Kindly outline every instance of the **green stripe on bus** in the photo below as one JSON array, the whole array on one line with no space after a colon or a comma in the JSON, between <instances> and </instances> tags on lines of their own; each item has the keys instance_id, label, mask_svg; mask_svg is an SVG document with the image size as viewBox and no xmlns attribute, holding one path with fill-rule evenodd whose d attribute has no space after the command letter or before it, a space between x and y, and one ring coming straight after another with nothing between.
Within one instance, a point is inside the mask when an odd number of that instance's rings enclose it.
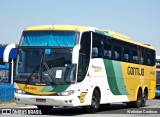
<instances>
[{"instance_id":1,"label":"green stripe on bus","mask_svg":"<svg viewBox=\"0 0 160 117\"><path fill-rule=\"evenodd\" d=\"M46 86L39 92L62 92L66 90L70 85L56 85L52 86Z\"/></svg>"},{"instance_id":2,"label":"green stripe on bus","mask_svg":"<svg viewBox=\"0 0 160 117\"><path fill-rule=\"evenodd\" d=\"M128 93L126 90L124 83L124 78L123 76L121 67L120 62L116 61L108 60L104 60L104 63L107 75L108 83L112 93L115 95L127 95Z\"/></svg>"},{"instance_id":3,"label":"green stripe on bus","mask_svg":"<svg viewBox=\"0 0 160 117\"><path fill-rule=\"evenodd\" d=\"M95 30L95 32L100 34L105 35L106 33L99 30Z\"/></svg>"},{"instance_id":4,"label":"green stripe on bus","mask_svg":"<svg viewBox=\"0 0 160 117\"><path fill-rule=\"evenodd\" d=\"M114 37L114 35L113 34L109 34L109 33L98 30L95 30L95 32L100 34L105 35L112 37Z\"/></svg>"},{"instance_id":5,"label":"green stripe on bus","mask_svg":"<svg viewBox=\"0 0 160 117\"><path fill-rule=\"evenodd\" d=\"M128 92L126 90L124 81L124 77L123 77L121 65L119 61L114 61L113 63L112 61L115 73L115 77L119 92L123 95L128 95Z\"/></svg>"},{"instance_id":6,"label":"green stripe on bus","mask_svg":"<svg viewBox=\"0 0 160 117\"><path fill-rule=\"evenodd\" d=\"M106 68L108 82L111 92L115 95L121 95L121 94L118 89L117 83L115 78L115 74L113 64L111 60L104 60L105 70Z\"/></svg>"}]
</instances>

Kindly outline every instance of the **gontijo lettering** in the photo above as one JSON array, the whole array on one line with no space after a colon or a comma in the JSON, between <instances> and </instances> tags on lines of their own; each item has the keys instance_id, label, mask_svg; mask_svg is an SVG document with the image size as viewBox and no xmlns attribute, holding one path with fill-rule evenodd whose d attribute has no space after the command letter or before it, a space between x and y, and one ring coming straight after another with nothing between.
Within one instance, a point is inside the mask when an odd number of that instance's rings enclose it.
<instances>
[{"instance_id":1,"label":"gontijo lettering","mask_svg":"<svg viewBox=\"0 0 160 117\"><path fill-rule=\"evenodd\" d=\"M142 68L132 67L128 66L127 71L128 75L135 75L144 76L144 69Z\"/></svg>"}]
</instances>

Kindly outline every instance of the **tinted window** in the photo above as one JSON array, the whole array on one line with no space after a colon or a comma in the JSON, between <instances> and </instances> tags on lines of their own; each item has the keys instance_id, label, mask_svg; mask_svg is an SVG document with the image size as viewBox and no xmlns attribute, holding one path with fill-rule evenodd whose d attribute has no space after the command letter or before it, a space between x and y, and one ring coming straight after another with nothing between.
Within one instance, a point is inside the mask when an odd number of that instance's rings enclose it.
<instances>
[{"instance_id":1,"label":"tinted window","mask_svg":"<svg viewBox=\"0 0 160 117\"><path fill-rule=\"evenodd\" d=\"M111 47L112 41L110 37L105 36L104 39L104 58L111 59L112 57L112 51Z\"/></svg>"},{"instance_id":2,"label":"tinted window","mask_svg":"<svg viewBox=\"0 0 160 117\"><path fill-rule=\"evenodd\" d=\"M103 56L103 52L104 54L103 49L103 35L98 34L94 33L93 34L92 42L93 40L92 45L92 58L102 58Z\"/></svg>"}]
</instances>

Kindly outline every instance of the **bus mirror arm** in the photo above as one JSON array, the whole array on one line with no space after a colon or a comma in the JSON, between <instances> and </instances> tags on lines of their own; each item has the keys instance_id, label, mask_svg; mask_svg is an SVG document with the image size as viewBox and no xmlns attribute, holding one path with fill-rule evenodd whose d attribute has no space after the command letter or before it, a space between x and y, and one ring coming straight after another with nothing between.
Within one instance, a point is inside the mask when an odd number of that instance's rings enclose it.
<instances>
[{"instance_id":1,"label":"bus mirror arm","mask_svg":"<svg viewBox=\"0 0 160 117\"><path fill-rule=\"evenodd\" d=\"M72 64L78 64L79 56L80 45L79 44L77 45L73 48L72 55Z\"/></svg>"},{"instance_id":2,"label":"bus mirror arm","mask_svg":"<svg viewBox=\"0 0 160 117\"><path fill-rule=\"evenodd\" d=\"M8 62L9 60L9 56L10 52L13 48L17 48L17 45L15 44L10 44L7 46L6 47L4 51L3 58L3 62Z\"/></svg>"}]
</instances>

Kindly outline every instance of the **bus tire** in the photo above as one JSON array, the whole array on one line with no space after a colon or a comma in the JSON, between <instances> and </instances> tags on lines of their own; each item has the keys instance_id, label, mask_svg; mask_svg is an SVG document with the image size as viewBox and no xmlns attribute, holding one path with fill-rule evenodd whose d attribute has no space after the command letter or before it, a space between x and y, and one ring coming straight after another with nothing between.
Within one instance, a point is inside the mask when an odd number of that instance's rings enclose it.
<instances>
[{"instance_id":1,"label":"bus tire","mask_svg":"<svg viewBox=\"0 0 160 117\"><path fill-rule=\"evenodd\" d=\"M127 107L128 108L132 108L133 106L133 102L128 102L126 103Z\"/></svg>"},{"instance_id":2,"label":"bus tire","mask_svg":"<svg viewBox=\"0 0 160 117\"><path fill-rule=\"evenodd\" d=\"M53 106L47 106L37 105L37 107L40 111L41 109L42 114L45 114L49 112L53 109Z\"/></svg>"},{"instance_id":3,"label":"bus tire","mask_svg":"<svg viewBox=\"0 0 160 117\"><path fill-rule=\"evenodd\" d=\"M101 108L109 108L110 107L110 103L106 103L108 104L102 104L98 107Z\"/></svg>"},{"instance_id":4,"label":"bus tire","mask_svg":"<svg viewBox=\"0 0 160 117\"><path fill-rule=\"evenodd\" d=\"M98 90L94 90L92 97L91 104L91 105L86 107L86 112L89 113L94 113L98 111L100 103L100 92Z\"/></svg>"},{"instance_id":5,"label":"bus tire","mask_svg":"<svg viewBox=\"0 0 160 117\"><path fill-rule=\"evenodd\" d=\"M144 107L146 104L146 100L148 99L148 95L146 90L145 89L142 99L142 105L140 106Z\"/></svg>"},{"instance_id":6,"label":"bus tire","mask_svg":"<svg viewBox=\"0 0 160 117\"><path fill-rule=\"evenodd\" d=\"M140 108L142 105L142 94L141 90L139 90L137 96L137 100L133 102L132 103L133 107L138 108Z\"/></svg>"}]
</instances>

